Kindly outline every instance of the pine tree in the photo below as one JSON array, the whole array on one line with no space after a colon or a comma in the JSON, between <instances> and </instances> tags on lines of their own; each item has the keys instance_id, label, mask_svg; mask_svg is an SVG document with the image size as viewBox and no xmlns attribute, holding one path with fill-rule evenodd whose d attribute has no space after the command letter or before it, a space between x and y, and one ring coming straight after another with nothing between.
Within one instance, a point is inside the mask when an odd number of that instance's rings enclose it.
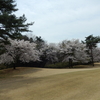
<instances>
[{"instance_id":1,"label":"pine tree","mask_svg":"<svg viewBox=\"0 0 100 100\"><path fill-rule=\"evenodd\" d=\"M90 52L91 61L93 66L94 66L93 51L94 50L92 49L97 47L97 43L100 43L100 37L98 36L94 37L93 35L88 35L90 36L86 37L85 41L81 41L85 44L86 44L87 47Z\"/></svg>"},{"instance_id":2,"label":"pine tree","mask_svg":"<svg viewBox=\"0 0 100 100\"><path fill-rule=\"evenodd\" d=\"M21 17L16 17L16 15L12 13L14 12L18 10L19 9L14 8L16 7L15 1L13 0L0 0L0 42L2 42L6 43L7 39L9 38L13 39L22 37L21 36L21 33L24 32L29 32L30 30L28 29L30 25L33 25L33 23L29 23L25 24L26 20L27 20L25 16L26 15L19 16Z\"/></svg>"},{"instance_id":3,"label":"pine tree","mask_svg":"<svg viewBox=\"0 0 100 100\"><path fill-rule=\"evenodd\" d=\"M5 49L2 44L8 44L9 42L8 43L8 38L15 39L20 39L22 36L22 34L20 33L25 32L29 32L30 30L28 29L30 25L33 25L33 23L25 23L27 19L26 19L25 15L23 15L19 17L18 17L13 13L16 12L18 9L16 7L15 1L13 0L0 0L0 54L4 53L5 51Z\"/></svg>"}]
</instances>

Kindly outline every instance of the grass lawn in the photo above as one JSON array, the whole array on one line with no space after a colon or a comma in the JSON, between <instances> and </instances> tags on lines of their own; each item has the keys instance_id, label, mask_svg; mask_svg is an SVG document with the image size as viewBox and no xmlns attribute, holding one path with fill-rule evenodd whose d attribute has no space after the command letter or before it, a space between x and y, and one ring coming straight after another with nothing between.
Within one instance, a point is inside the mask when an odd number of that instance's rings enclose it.
<instances>
[{"instance_id":1,"label":"grass lawn","mask_svg":"<svg viewBox=\"0 0 100 100\"><path fill-rule=\"evenodd\" d=\"M96 68L83 68L65 69L56 69L30 68L18 68L15 71L11 69L5 70L0 71L0 100L100 100L100 65L98 64Z\"/></svg>"}]
</instances>

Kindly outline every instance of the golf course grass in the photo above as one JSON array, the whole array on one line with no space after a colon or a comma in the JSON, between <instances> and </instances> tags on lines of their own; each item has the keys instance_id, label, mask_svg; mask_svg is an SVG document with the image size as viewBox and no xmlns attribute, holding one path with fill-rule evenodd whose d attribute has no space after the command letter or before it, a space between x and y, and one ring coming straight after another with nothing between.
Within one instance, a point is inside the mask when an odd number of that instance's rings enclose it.
<instances>
[{"instance_id":1,"label":"golf course grass","mask_svg":"<svg viewBox=\"0 0 100 100\"><path fill-rule=\"evenodd\" d=\"M0 100L100 100L100 65L98 64L93 68L81 68L65 69L59 69L33 68L17 68L17 70L8 69L0 71Z\"/></svg>"}]
</instances>

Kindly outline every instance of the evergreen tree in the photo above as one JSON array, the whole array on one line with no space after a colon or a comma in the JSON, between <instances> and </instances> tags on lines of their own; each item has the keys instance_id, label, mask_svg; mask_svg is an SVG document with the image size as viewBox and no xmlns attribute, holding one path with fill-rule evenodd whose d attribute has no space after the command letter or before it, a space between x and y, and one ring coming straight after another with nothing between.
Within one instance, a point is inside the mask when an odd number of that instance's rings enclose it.
<instances>
[{"instance_id":1,"label":"evergreen tree","mask_svg":"<svg viewBox=\"0 0 100 100\"><path fill-rule=\"evenodd\" d=\"M15 8L16 6L16 4L13 4L16 2L12 0L0 0L0 14L6 13L11 14L11 13L16 11L19 10Z\"/></svg>"},{"instance_id":2,"label":"evergreen tree","mask_svg":"<svg viewBox=\"0 0 100 100\"><path fill-rule=\"evenodd\" d=\"M25 23L27 19L26 20L25 15L19 16L21 17L16 17L16 15L12 13L14 12L18 10L19 9L14 8L16 7L15 1L13 0L0 0L0 42L2 42L6 43L7 39L9 38L13 39L22 37L21 36L21 32L29 32L30 30L28 29L30 25L33 25L33 23L29 23L25 24Z\"/></svg>"},{"instance_id":3,"label":"evergreen tree","mask_svg":"<svg viewBox=\"0 0 100 100\"><path fill-rule=\"evenodd\" d=\"M5 49L3 45L1 44L8 44L9 42L8 43L8 38L15 39L20 39L22 37L21 33L24 32L29 32L30 30L28 29L30 25L33 25L33 23L25 23L27 19L26 20L25 15L23 15L19 17L18 17L13 13L19 9L16 9L16 5L14 0L0 0L0 54L4 53L5 51Z\"/></svg>"},{"instance_id":4,"label":"evergreen tree","mask_svg":"<svg viewBox=\"0 0 100 100\"><path fill-rule=\"evenodd\" d=\"M90 36L86 37L85 41L82 41L82 43L86 44L87 47L90 52L91 60L91 61L94 67L93 53L93 48L96 48L97 47L97 43L99 43L100 41L100 37L98 36L94 37L93 35L88 35Z\"/></svg>"}]
</instances>

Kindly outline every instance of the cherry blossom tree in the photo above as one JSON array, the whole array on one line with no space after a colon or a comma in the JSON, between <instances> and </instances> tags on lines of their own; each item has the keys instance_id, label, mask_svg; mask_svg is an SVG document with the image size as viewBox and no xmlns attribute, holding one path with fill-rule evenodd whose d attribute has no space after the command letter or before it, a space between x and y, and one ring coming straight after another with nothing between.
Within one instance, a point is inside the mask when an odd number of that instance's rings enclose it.
<instances>
[{"instance_id":1,"label":"cherry blossom tree","mask_svg":"<svg viewBox=\"0 0 100 100\"><path fill-rule=\"evenodd\" d=\"M38 50L36 50L36 44L35 43L31 43L28 41L20 40L14 39L16 40L9 39L10 43L10 45L5 45L6 53L2 54L0 57L0 63L10 64L13 63L17 64L19 61L24 62L35 61L39 61L39 58L40 54ZM14 68L15 70L15 65Z\"/></svg>"},{"instance_id":2,"label":"cherry blossom tree","mask_svg":"<svg viewBox=\"0 0 100 100\"><path fill-rule=\"evenodd\" d=\"M46 63L44 64L44 66L47 62L52 63L58 62L58 58L57 55L58 49L56 44L54 43L50 43L52 44L44 44L40 50L41 54L41 58L40 56L41 60L42 61Z\"/></svg>"},{"instance_id":3,"label":"cherry blossom tree","mask_svg":"<svg viewBox=\"0 0 100 100\"><path fill-rule=\"evenodd\" d=\"M60 55L62 55L62 62L68 62L70 58L71 59L74 61L72 62L78 62L87 63L89 60L90 59L87 53L86 52L87 48L86 50L86 45L82 43L80 43L78 39L76 40L65 40L61 43L59 43L60 51Z\"/></svg>"},{"instance_id":4,"label":"cherry blossom tree","mask_svg":"<svg viewBox=\"0 0 100 100\"><path fill-rule=\"evenodd\" d=\"M93 61L96 62L100 62L100 48L96 47L98 48L93 48Z\"/></svg>"},{"instance_id":5,"label":"cherry blossom tree","mask_svg":"<svg viewBox=\"0 0 100 100\"><path fill-rule=\"evenodd\" d=\"M51 43L51 45L50 43L46 49L46 56L47 54L46 60L47 58L49 62L53 63L58 62L58 59L57 54L59 49L57 45L55 43Z\"/></svg>"}]
</instances>

